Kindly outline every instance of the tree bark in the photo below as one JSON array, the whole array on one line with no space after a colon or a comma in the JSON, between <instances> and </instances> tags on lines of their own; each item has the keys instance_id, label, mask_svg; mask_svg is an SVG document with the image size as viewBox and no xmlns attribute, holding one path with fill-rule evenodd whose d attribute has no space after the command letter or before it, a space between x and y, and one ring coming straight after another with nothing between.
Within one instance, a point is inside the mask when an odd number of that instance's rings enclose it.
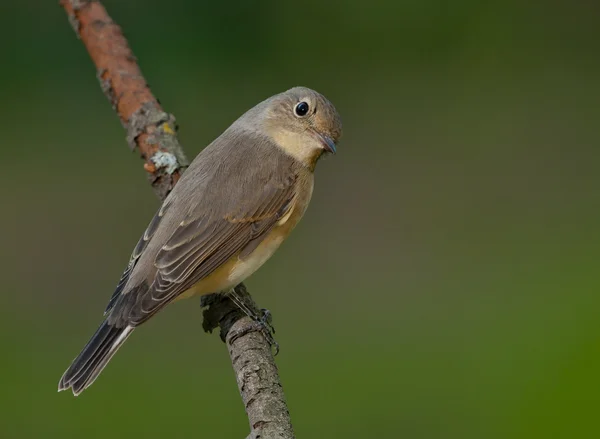
<instances>
[{"instance_id":1,"label":"tree bark","mask_svg":"<svg viewBox=\"0 0 600 439\"><path fill-rule=\"evenodd\" d=\"M115 24L99 1L91 0L62 0L61 4L65 11L74 30L85 46L95 65L102 90L108 98L127 132L127 141L131 149L137 149L144 161L144 168L157 195L162 201L173 188L189 163L178 140L174 116L165 112L147 85L135 58L119 26ZM293 439L294 435L283 391L269 341L263 334L265 329L248 317L226 295L215 294L203 297L202 304L207 307L203 312L203 327L208 333L220 326L221 336L227 346L239 389L247 414L251 430L248 438L259 439ZM236 286L236 293L256 316L260 311L243 284Z\"/></svg>"}]
</instances>

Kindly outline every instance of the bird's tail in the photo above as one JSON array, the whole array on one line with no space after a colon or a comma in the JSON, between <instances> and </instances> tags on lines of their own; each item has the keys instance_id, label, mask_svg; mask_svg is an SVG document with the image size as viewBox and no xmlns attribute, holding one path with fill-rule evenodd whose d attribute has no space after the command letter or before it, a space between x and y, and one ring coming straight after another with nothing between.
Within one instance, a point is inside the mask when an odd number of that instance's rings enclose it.
<instances>
[{"instance_id":1,"label":"bird's tail","mask_svg":"<svg viewBox=\"0 0 600 439\"><path fill-rule=\"evenodd\" d=\"M120 328L112 326L105 320L80 353L63 375L59 383L58 390L61 391L71 388L75 396L79 395L80 393L92 384L119 348L126 340L132 332L135 327L131 326Z\"/></svg>"}]
</instances>

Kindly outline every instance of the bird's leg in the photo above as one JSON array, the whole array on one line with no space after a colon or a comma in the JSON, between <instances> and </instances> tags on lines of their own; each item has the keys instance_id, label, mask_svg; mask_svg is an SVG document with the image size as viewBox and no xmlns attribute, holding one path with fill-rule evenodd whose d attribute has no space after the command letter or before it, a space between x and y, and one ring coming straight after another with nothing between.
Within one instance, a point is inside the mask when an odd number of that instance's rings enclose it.
<instances>
[{"instance_id":1,"label":"bird's leg","mask_svg":"<svg viewBox=\"0 0 600 439\"><path fill-rule=\"evenodd\" d=\"M237 293L235 289L231 289L228 295L238 308L242 311L249 317L253 320L256 321L260 320L260 316L257 315L245 302Z\"/></svg>"},{"instance_id":2,"label":"bird's leg","mask_svg":"<svg viewBox=\"0 0 600 439\"><path fill-rule=\"evenodd\" d=\"M274 350L274 355L277 355L279 351L279 345L274 338L275 329L272 324L272 313L267 309L261 309L259 315L249 307L241 297L237 293L233 288L228 295L238 308L254 321L258 326L258 328L270 345Z\"/></svg>"}]
</instances>

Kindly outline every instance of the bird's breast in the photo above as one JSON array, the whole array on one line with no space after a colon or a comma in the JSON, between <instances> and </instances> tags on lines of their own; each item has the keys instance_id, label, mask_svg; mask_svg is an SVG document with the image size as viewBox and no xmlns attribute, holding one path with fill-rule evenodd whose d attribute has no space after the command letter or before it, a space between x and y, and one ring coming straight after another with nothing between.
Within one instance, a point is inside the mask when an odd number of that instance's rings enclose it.
<instances>
[{"instance_id":1,"label":"bird's breast","mask_svg":"<svg viewBox=\"0 0 600 439\"><path fill-rule=\"evenodd\" d=\"M285 235L274 230L263 240L251 254L242 259L238 258L237 262L232 267L228 275L228 280L232 288L233 287L242 282L257 270L274 254L286 237Z\"/></svg>"}]
</instances>

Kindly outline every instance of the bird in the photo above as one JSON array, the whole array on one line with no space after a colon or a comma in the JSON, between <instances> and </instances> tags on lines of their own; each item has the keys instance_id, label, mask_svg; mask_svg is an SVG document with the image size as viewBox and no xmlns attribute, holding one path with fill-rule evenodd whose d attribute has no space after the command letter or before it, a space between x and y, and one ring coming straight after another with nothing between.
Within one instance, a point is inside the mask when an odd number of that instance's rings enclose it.
<instances>
[{"instance_id":1,"label":"bird","mask_svg":"<svg viewBox=\"0 0 600 439\"><path fill-rule=\"evenodd\" d=\"M159 208L133 250L128 264L106 308L103 321L94 334L60 379L58 391L71 389L76 397L92 384L133 331L173 301L190 297L230 291L260 268L275 252L304 215L313 193L315 165L325 154L335 154L342 131L341 118L333 104L320 93L305 87L295 87L264 100L246 112L198 154Z\"/></svg>"}]
</instances>

